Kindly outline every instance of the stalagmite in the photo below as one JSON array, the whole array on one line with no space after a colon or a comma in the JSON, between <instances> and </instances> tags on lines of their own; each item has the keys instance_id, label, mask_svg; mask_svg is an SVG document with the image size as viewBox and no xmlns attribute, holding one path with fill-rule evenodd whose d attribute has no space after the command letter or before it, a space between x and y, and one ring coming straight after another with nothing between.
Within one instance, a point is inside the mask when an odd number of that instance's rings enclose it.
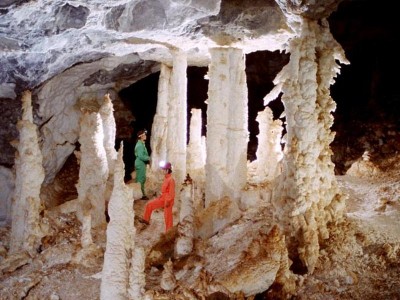
<instances>
[{"instance_id":1,"label":"stalagmite","mask_svg":"<svg viewBox=\"0 0 400 300\"><path fill-rule=\"evenodd\" d=\"M329 237L327 226L328 222L335 222L340 220L344 206L344 199L338 187L334 173L334 166L331 160L332 151L328 148L334 136L330 130L333 120L331 112L335 109L335 105L329 94L329 88L333 81L334 76L339 72L339 68L334 59L347 63L342 49L333 38L325 21L321 27L317 22L312 22L304 19L300 21L299 37L292 40L290 44L291 59L289 63L281 72L274 81L277 85L265 99L266 104L282 91L282 100L285 106L287 129L282 178L278 179L279 184L275 191L273 200L275 211L274 215L279 221L285 232L289 236L288 243L298 245L297 250L300 259L312 274L319 255L319 239L325 239Z\"/></svg>"},{"instance_id":2,"label":"stalagmite","mask_svg":"<svg viewBox=\"0 0 400 300\"><path fill-rule=\"evenodd\" d=\"M245 68L245 57L242 50L233 48L214 48L210 50L211 56L211 62L209 68L208 106L207 113L207 153L205 170L207 179L206 182L206 207L213 202L227 196L237 201L240 197L241 190L245 186L247 177L247 145L248 141L247 120L248 116L247 99L247 88Z\"/></svg>"},{"instance_id":3,"label":"stalagmite","mask_svg":"<svg viewBox=\"0 0 400 300\"><path fill-rule=\"evenodd\" d=\"M100 108L99 112L102 120L103 129L104 137L103 142L106 153L108 165L109 172L111 175L114 171L114 164L117 157L117 153L114 146L115 145L116 129L116 125L114 117L113 112L114 111L112 102L109 94L104 95L104 101Z\"/></svg>"},{"instance_id":4,"label":"stalagmite","mask_svg":"<svg viewBox=\"0 0 400 300\"><path fill-rule=\"evenodd\" d=\"M204 171L206 151L205 146L205 140L202 136L202 118L200 109L191 109L190 130L190 136L188 145L187 150L187 173L189 173L192 179L198 182L202 182L204 179Z\"/></svg>"},{"instance_id":5,"label":"stalagmite","mask_svg":"<svg viewBox=\"0 0 400 300\"><path fill-rule=\"evenodd\" d=\"M41 209L40 190L42 184L45 176L42 164L43 160L38 141L37 127L33 122L31 99L31 91L25 91L22 96L22 119L18 122L17 126L19 130L19 141L16 147L17 149L15 164L15 169L16 175L14 200L12 204L12 221L10 247L10 252L18 252L24 250L30 251L35 250L39 246L42 233L39 226Z\"/></svg>"},{"instance_id":6,"label":"stalagmite","mask_svg":"<svg viewBox=\"0 0 400 300\"><path fill-rule=\"evenodd\" d=\"M151 169L154 171L158 170L159 166L159 162L162 160L167 160L167 134L168 110L169 92L169 87L172 70L171 68L164 64L161 65L160 75L158 85L158 95L156 113L153 120L152 130L152 134L150 144L152 150L151 159Z\"/></svg>"},{"instance_id":7,"label":"stalagmite","mask_svg":"<svg viewBox=\"0 0 400 300\"><path fill-rule=\"evenodd\" d=\"M186 74L187 70L187 60L186 53L178 49L171 51L173 58L173 65L169 89L168 115L167 132L167 155L166 159L172 163L174 170L174 176L177 188L177 192L179 192L180 186L183 182L186 175L186 159L187 137L187 100L186 96L187 92L187 78ZM177 196L175 200L175 206L179 208L179 196Z\"/></svg>"},{"instance_id":8,"label":"stalagmite","mask_svg":"<svg viewBox=\"0 0 400 300\"><path fill-rule=\"evenodd\" d=\"M81 155L79 174L79 181L77 186L79 206L78 215L82 223L82 235L81 239L83 247L89 245L92 241L90 229L105 224L105 199L104 194L109 173L106 152L103 145L103 131L102 120L99 113L93 112L89 112L84 110L82 115L80 136L79 140L81 145L80 149Z\"/></svg>"},{"instance_id":9,"label":"stalagmite","mask_svg":"<svg viewBox=\"0 0 400 300\"><path fill-rule=\"evenodd\" d=\"M129 278L129 264L135 262L129 261L134 247L134 238L136 231L134 224L134 212L132 208L133 190L124 184L124 175L125 173L123 159L123 144L121 144L115 166L114 175L114 185L109 204L108 211L110 219L107 228L107 237L106 250L104 256L104 260L101 285L101 299L107 300L110 299L126 299L128 294Z\"/></svg>"},{"instance_id":10,"label":"stalagmite","mask_svg":"<svg viewBox=\"0 0 400 300\"><path fill-rule=\"evenodd\" d=\"M132 250L133 252L130 265L129 278L128 298L132 300L139 300L146 299L145 294L145 283L146 285L145 276L145 261L146 257L144 249L140 247L133 247L136 245L132 245Z\"/></svg>"},{"instance_id":11,"label":"stalagmite","mask_svg":"<svg viewBox=\"0 0 400 300\"><path fill-rule=\"evenodd\" d=\"M163 290L170 291L174 289L176 285L176 279L173 270L173 266L171 260L168 260L164 265L164 269L161 276L161 280L160 285Z\"/></svg>"},{"instance_id":12,"label":"stalagmite","mask_svg":"<svg viewBox=\"0 0 400 300\"><path fill-rule=\"evenodd\" d=\"M194 216L193 205L194 191L191 179L187 178L183 184L183 188L181 192L181 196L182 202L180 212L180 220L178 226L178 236L176 240L175 251L175 257L179 258L187 255L191 253L193 248L194 228Z\"/></svg>"},{"instance_id":13,"label":"stalagmite","mask_svg":"<svg viewBox=\"0 0 400 300\"><path fill-rule=\"evenodd\" d=\"M251 182L257 183L261 183L267 180L271 181L280 174L280 162L283 156L281 147L282 123L279 119L273 121L273 115L270 108L266 107L263 112L259 112L256 119L259 124L258 146L257 148L256 155L257 159L251 163L251 167L255 167L255 173L251 179Z\"/></svg>"}]
</instances>

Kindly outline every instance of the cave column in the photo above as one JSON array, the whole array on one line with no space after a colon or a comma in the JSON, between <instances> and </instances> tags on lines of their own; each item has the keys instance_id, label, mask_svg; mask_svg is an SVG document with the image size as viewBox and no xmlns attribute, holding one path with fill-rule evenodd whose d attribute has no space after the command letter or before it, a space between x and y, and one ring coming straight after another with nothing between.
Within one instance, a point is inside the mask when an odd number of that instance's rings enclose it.
<instances>
[{"instance_id":1,"label":"cave column","mask_svg":"<svg viewBox=\"0 0 400 300\"><path fill-rule=\"evenodd\" d=\"M276 87L265 99L267 103L283 91L282 100L285 107L287 131L284 154L282 175L274 192L274 215L283 228L285 233L288 237L288 244L297 246L297 256L312 274L319 255L319 240L329 238L327 224L341 219L344 203L344 199L338 187L334 173L334 166L331 160L332 153L329 146L333 139L333 135L330 129L332 122L331 112L336 108L329 94L329 88L339 68L334 59L345 61L343 50L331 36L327 24L321 26L314 22L305 20L302 20L298 38L293 39L290 43L291 59L275 80Z\"/></svg>"},{"instance_id":2,"label":"cave column","mask_svg":"<svg viewBox=\"0 0 400 300\"><path fill-rule=\"evenodd\" d=\"M158 95L156 113L153 120L150 145L152 150L151 159L151 168L153 171L157 171L159 167L159 161L167 159L167 134L168 112L169 91L169 87L172 70L172 68L162 63L161 65L160 75L158 85Z\"/></svg>"},{"instance_id":3,"label":"cave column","mask_svg":"<svg viewBox=\"0 0 400 300\"><path fill-rule=\"evenodd\" d=\"M174 171L174 177L177 184L177 189L180 190L180 186L183 182L186 175L186 159L187 137L187 58L186 53L178 49L171 50L173 57L173 65L169 89L169 94L170 98L168 104L167 151L167 159L172 163Z\"/></svg>"},{"instance_id":4,"label":"cave column","mask_svg":"<svg viewBox=\"0 0 400 300\"><path fill-rule=\"evenodd\" d=\"M227 196L234 200L239 201L242 188L245 186L247 177L247 162L248 128L247 86L245 68L245 57L242 50L234 48L221 48L210 49L211 59L208 73L209 79L208 98L207 121L206 162L205 168L206 178L205 190L206 188L206 206L215 201Z\"/></svg>"},{"instance_id":5,"label":"cave column","mask_svg":"<svg viewBox=\"0 0 400 300\"><path fill-rule=\"evenodd\" d=\"M25 91L22 96L22 119L18 122L17 126L19 130L19 141L16 147L17 149L15 163L15 169L16 173L14 198L12 204L12 212L11 214L12 222L10 242L10 252L18 252L24 250L30 251L35 250L40 244L42 233L39 226L41 209L40 190L45 177L44 170L42 165L43 159L38 140L37 127L33 122L31 99L31 91Z\"/></svg>"},{"instance_id":6,"label":"cave column","mask_svg":"<svg viewBox=\"0 0 400 300\"><path fill-rule=\"evenodd\" d=\"M90 229L106 223L105 216L105 198L106 184L108 179L109 173L106 151L103 142L104 135L102 121L100 114L83 109L81 121L81 127L79 141L81 145L80 150L80 158L79 181L77 186L78 196L78 201L80 208L78 211L79 218L82 223L82 233L81 242L83 246L89 246L92 242Z\"/></svg>"}]
</instances>

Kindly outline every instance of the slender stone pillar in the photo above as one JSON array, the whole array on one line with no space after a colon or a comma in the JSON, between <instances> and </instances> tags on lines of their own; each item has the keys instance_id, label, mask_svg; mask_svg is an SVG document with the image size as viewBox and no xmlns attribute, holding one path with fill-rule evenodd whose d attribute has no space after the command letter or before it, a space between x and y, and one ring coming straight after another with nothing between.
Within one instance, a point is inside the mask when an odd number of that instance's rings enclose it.
<instances>
[{"instance_id":1,"label":"slender stone pillar","mask_svg":"<svg viewBox=\"0 0 400 300\"><path fill-rule=\"evenodd\" d=\"M42 233L39 226L41 206L40 193L40 189L45 177L44 170L42 164L43 158L39 146L38 140L37 127L33 122L31 99L31 91L25 91L22 96L22 119L18 122L17 126L19 130L19 140L16 153L15 168L16 174L14 200L12 204L12 221L10 245L10 252L18 252L24 250L30 251L36 249L40 244Z\"/></svg>"},{"instance_id":2,"label":"slender stone pillar","mask_svg":"<svg viewBox=\"0 0 400 300\"><path fill-rule=\"evenodd\" d=\"M114 176L114 185L109 204L108 212L110 219L107 228L107 235L106 250L104 256L104 260L101 285L101 299L127 299L129 282L129 258L134 247L134 237L136 233L134 225L134 212L132 208L133 190L127 187L124 182L124 175L125 173L123 159L123 144L121 144L118 154L118 158L115 165Z\"/></svg>"},{"instance_id":3,"label":"slender stone pillar","mask_svg":"<svg viewBox=\"0 0 400 300\"><path fill-rule=\"evenodd\" d=\"M190 130L190 135L189 142L187 150L187 171L193 180L198 181L204 181L204 170L206 153L205 144L205 140L202 136L202 122L201 109L191 109Z\"/></svg>"},{"instance_id":4,"label":"slender stone pillar","mask_svg":"<svg viewBox=\"0 0 400 300\"><path fill-rule=\"evenodd\" d=\"M168 106L170 90L169 87L172 70L173 69L162 63L161 67L159 80L158 85L158 96L156 112L153 121L150 144L152 149L151 160L151 170L156 171L159 167L159 161L167 159L167 134L168 112Z\"/></svg>"},{"instance_id":5,"label":"slender stone pillar","mask_svg":"<svg viewBox=\"0 0 400 300\"><path fill-rule=\"evenodd\" d=\"M248 122L247 91L247 87L245 69L245 57L242 50L234 48L214 48L210 50L211 56L211 62L209 68L209 87L208 92L206 164L205 168L206 176L206 207L212 202L221 199L225 196L227 196L238 202L242 188L246 185L247 169Z\"/></svg>"}]
</instances>

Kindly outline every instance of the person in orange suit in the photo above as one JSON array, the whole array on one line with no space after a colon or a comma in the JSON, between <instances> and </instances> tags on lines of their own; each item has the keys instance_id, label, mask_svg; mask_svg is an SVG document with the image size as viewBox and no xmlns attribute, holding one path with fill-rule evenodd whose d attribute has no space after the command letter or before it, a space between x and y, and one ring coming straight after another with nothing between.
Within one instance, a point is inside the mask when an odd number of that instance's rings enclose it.
<instances>
[{"instance_id":1,"label":"person in orange suit","mask_svg":"<svg viewBox=\"0 0 400 300\"><path fill-rule=\"evenodd\" d=\"M167 162L161 162L160 167L163 171L165 175L161 190L161 196L151 200L146 204L144 213L143 217L140 221L148 225L150 224L151 215L154 210L160 208L164 208L165 233L173 226L173 213L172 211L174 202L175 194L175 181L172 175L172 167L171 163Z\"/></svg>"}]
</instances>

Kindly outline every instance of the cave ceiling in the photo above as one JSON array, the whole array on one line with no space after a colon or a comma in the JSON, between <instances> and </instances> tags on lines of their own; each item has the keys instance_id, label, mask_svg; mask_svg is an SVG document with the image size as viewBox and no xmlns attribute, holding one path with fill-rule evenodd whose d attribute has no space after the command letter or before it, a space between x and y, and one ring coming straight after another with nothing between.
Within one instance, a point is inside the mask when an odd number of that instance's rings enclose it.
<instances>
[{"instance_id":1,"label":"cave ceiling","mask_svg":"<svg viewBox=\"0 0 400 300\"><path fill-rule=\"evenodd\" d=\"M80 64L94 64L103 59L111 57L118 58L119 62L109 70L101 67L84 79L86 85L100 82L122 80L122 88L156 70L150 66L151 62L171 63L171 50L179 48L186 52L189 66L206 66L209 61L209 48L219 46L240 47L247 53L263 50L276 51L285 51L288 40L295 34L293 27L298 15L314 19L328 17L337 7L339 0L319 1L228 0L220 1L200 0L192 1L162 0L114 1L92 0L94 1L61 0L15 1L9 0L0 2L0 61L2 68L0 75L0 98L15 98L23 89L35 89L53 77Z\"/></svg>"}]
</instances>

